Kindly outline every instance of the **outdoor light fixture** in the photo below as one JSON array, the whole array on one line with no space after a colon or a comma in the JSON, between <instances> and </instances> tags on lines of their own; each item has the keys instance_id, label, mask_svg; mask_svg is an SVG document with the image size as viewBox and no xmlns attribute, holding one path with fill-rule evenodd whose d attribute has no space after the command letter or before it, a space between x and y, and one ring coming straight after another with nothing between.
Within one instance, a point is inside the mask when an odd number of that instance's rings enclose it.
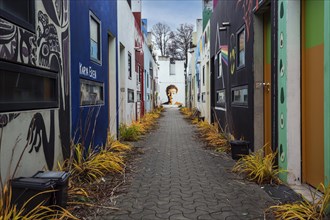
<instances>
[{"instance_id":1,"label":"outdoor light fixture","mask_svg":"<svg viewBox=\"0 0 330 220\"><path fill-rule=\"evenodd\" d=\"M222 22L222 26L226 27L229 26L230 26L230 22Z\"/></svg>"},{"instance_id":2,"label":"outdoor light fixture","mask_svg":"<svg viewBox=\"0 0 330 220\"><path fill-rule=\"evenodd\" d=\"M226 31L227 29L227 27L219 27L219 31Z\"/></svg>"}]
</instances>

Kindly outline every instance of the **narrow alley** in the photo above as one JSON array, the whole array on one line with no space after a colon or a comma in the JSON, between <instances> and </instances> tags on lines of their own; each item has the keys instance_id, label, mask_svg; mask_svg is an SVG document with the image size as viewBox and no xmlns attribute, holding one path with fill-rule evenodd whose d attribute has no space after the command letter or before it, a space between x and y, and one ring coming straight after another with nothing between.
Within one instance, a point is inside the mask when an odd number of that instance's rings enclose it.
<instances>
[{"instance_id":1,"label":"narrow alley","mask_svg":"<svg viewBox=\"0 0 330 220\"><path fill-rule=\"evenodd\" d=\"M234 162L228 155L217 155L203 147L203 143L195 138L195 128L184 119L177 108L168 108L159 120L159 128L150 134L137 145L143 148L145 153L136 165L135 173L127 194L122 194L117 198L115 207L119 208L119 211L99 217L98 219L177 219L230 219L234 220L243 219L264 219L264 210L272 203L272 199L257 185L243 180L231 171Z\"/></svg>"}]
</instances>

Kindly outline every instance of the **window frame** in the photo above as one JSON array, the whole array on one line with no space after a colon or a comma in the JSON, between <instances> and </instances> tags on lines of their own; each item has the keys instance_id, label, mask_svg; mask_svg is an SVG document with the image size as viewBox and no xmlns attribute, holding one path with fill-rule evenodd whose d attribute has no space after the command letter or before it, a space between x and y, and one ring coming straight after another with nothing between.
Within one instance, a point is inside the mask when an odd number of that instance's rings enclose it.
<instances>
[{"instance_id":1,"label":"window frame","mask_svg":"<svg viewBox=\"0 0 330 220\"><path fill-rule=\"evenodd\" d=\"M206 92L202 92L201 95L201 101L202 103L206 103Z\"/></svg>"},{"instance_id":2,"label":"window frame","mask_svg":"<svg viewBox=\"0 0 330 220\"><path fill-rule=\"evenodd\" d=\"M135 93L133 89L129 89L128 87L127 92L127 102L130 103L134 103L134 101L135 97L134 99ZM130 94L129 96L130 93L133 94L133 98L131 100L130 98Z\"/></svg>"},{"instance_id":3,"label":"window frame","mask_svg":"<svg viewBox=\"0 0 330 220\"><path fill-rule=\"evenodd\" d=\"M40 101L18 102L8 102L0 103L0 113L5 112L21 111L32 110L42 109L59 108L59 73L55 70L43 69L36 67L32 67L22 64L15 63L11 63L4 61L0 61L0 70L8 71L13 72L18 72L23 74L27 74L40 77L49 78L55 80L55 84L54 93L55 94L54 101Z\"/></svg>"},{"instance_id":4,"label":"window frame","mask_svg":"<svg viewBox=\"0 0 330 220\"><path fill-rule=\"evenodd\" d=\"M217 78L220 79L223 75L222 60L221 61L222 57L222 54L220 50L218 54L217 53L218 65L218 69Z\"/></svg>"},{"instance_id":5,"label":"window frame","mask_svg":"<svg viewBox=\"0 0 330 220\"><path fill-rule=\"evenodd\" d=\"M216 93L216 103L219 107L220 106L224 107L226 103L226 93L225 89L219 89L221 90L217 90ZM223 102L220 102L219 95L221 93L225 94L224 95Z\"/></svg>"},{"instance_id":6,"label":"window frame","mask_svg":"<svg viewBox=\"0 0 330 220\"><path fill-rule=\"evenodd\" d=\"M81 95L80 98L80 107L98 106L100 106L104 105L105 101L105 92L104 83L102 82L98 82L90 80L84 79L85 78L80 78L80 85L81 87L81 83L84 82L87 84L91 85L95 85L103 87L102 88L102 98L101 102L97 103L94 103L90 101L85 101L84 105L81 100Z\"/></svg>"},{"instance_id":7,"label":"window frame","mask_svg":"<svg viewBox=\"0 0 330 220\"><path fill-rule=\"evenodd\" d=\"M244 86L240 86L232 87L231 90L231 102L232 106L241 107L248 107L249 101L249 97L248 99L249 93L248 85L242 85ZM243 90L246 89L247 91L247 101L245 102L238 102L234 100L234 92L238 90Z\"/></svg>"},{"instance_id":8,"label":"window frame","mask_svg":"<svg viewBox=\"0 0 330 220\"><path fill-rule=\"evenodd\" d=\"M128 56L127 60L128 64L128 79L130 79L131 81L132 77L132 56L130 52L128 50Z\"/></svg>"},{"instance_id":9,"label":"window frame","mask_svg":"<svg viewBox=\"0 0 330 220\"><path fill-rule=\"evenodd\" d=\"M246 63L246 36L245 25L243 25L237 32L236 34L237 48L236 60L236 64L237 70L244 68ZM241 65L240 62L240 34L241 34L244 33L244 61Z\"/></svg>"},{"instance_id":10,"label":"window frame","mask_svg":"<svg viewBox=\"0 0 330 220\"><path fill-rule=\"evenodd\" d=\"M205 85L205 64L202 69L202 83L204 87Z\"/></svg>"},{"instance_id":11,"label":"window frame","mask_svg":"<svg viewBox=\"0 0 330 220\"><path fill-rule=\"evenodd\" d=\"M33 33L36 33L36 24L35 17L36 13L35 6L35 0L28 0L29 4L29 8L28 8L30 16L29 21L23 19L16 15L1 8L0 7L0 12L1 16L0 17L10 22L14 23L14 24L30 31Z\"/></svg>"},{"instance_id":12,"label":"window frame","mask_svg":"<svg viewBox=\"0 0 330 220\"><path fill-rule=\"evenodd\" d=\"M90 60L100 65L102 65L102 24L99 18L90 10L89 13L89 31L90 47ZM91 46L91 19L93 19L98 25L99 30L98 31L99 42L98 43L99 57L100 55L99 59L92 57Z\"/></svg>"}]
</instances>

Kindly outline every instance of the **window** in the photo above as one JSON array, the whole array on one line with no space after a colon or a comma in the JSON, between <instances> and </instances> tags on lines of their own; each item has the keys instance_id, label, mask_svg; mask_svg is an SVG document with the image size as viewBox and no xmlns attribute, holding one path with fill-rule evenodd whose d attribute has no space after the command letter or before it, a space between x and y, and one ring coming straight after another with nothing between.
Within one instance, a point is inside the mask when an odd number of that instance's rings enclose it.
<instances>
[{"instance_id":1,"label":"window","mask_svg":"<svg viewBox=\"0 0 330 220\"><path fill-rule=\"evenodd\" d=\"M33 32L35 32L35 0L21 0L17 1L11 0L0 0L0 7L1 17L3 17L12 22L29 30Z\"/></svg>"},{"instance_id":2,"label":"window","mask_svg":"<svg viewBox=\"0 0 330 220\"><path fill-rule=\"evenodd\" d=\"M141 92L139 91L137 91L137 101L140 102L141 100Z\"/></svg>"},{"instance_id":3,"label":"window","mask_svg":"<svg viewBox=\"0 0 330 220\"><path fill-rule=\"evenodd\" d=\"M101 36L100 20L91 12L90 13L90 56L92 60L97 62L100 63L101 63Z\"/></svg>"},{"instance_id":4,"label":"window","mask_svg":"<svg viewBox=\"0 0 330 220\"><path fill-rule=\"evenodd\" d=\"M130 89L128 89L128 102L130 103L134 102L134 90Z\"/></svg>"},{"instance_id":5,"label":"window","mask_svg":"<svg viewBox=\"0 0 330 220\"><path fill-rule=\"evenodd\" d=\"M224 106L225 104L225 90L219 90L217 91L216 100L217 104Z\"/></svg>"},{"instance_id":6,"label":"window","mask_svg":"<svg viewBox=\"0 0 330 220\"><path fill-rule=\"evenodd\" d=\"M217 77L220 78L222 77L223 73L222 64L222 59L221 61L222 57L221 51L218 55L218 73Z\"/></svg>"},{"instance_id":7,"label":"window","mask_svg":"<svg viewBox=\"0 0 330 220\"><path fill-rule=\"evenodd\" d=\"M131 55L128 51L128 78L131 79L132 79L132 75L131 64Z\"/></svg>"},{"instance_id":8,"label":"window","mask_svg":"<svg viewBox=\"0 0 330 220\"><path fill-rule=\"evenodd\" d=\"M206 93L204 92L203 91L202 96L201 98L203 103L205 103L206 99L205 95L206 97Z\"/></svg>"},{"instance_id":9,"label":"window","mask_svg":"<svg viewBox=\"0 0 330 220\"><path fill-rule=\"evenodd\" d=\"M243 27L238 33L238 50L237 63L237 67L239 68L244 66L245 64L245 30Z\"/></svg>"},{"instance_id":10,"label":"window","mask_svg":"<svg viewBox=\"0 0 330 220\"><path fill-rule=\"evenodd\" d=\"M170 75L175 75L176 74L175 71L175 61L171 61L170 64Z\"/></svg>"},{"instance_id":11,"label":"window","mask_svg":"<svg viewBox=\"0 0 330 220\"><path fill-rule=\"evenodd\" d=\"M147 72L146 82L147 80L147 88L149 88L149 74Z\"/></svg>"},{"instance_id":12,"label":"window","mask_svg":"<svg viewBox=\"0 0 330 220\"><path fill-rule=\"evenodd\" d=\"M248 86L244 86L240 87L232 88L232 104L235 105L242 105L247 106L248 104Z\"/></svg>"},{"instance_id":13,"label":"window","mask_svg":"<svg viewBox=\"0 0 330 220\"><path fill-rule=\"evenodd\" d=\"M58 107L58 73L53 71L45 70L37 68L33 68L23 65L4 62L0 61L0 112L24 110L50 108L54 108Z\"/></svg>"},{"instance_id":14,"label":"window","mask_svg":"<svg viewBox=\"0 0 330 220\"><path fill-rule=\"evenodd\" d=\"M202 72L203 76L202 74L202 82L204 87L205 83L205 66L203 66L203 74Z\"/></svg>"},{"instance_id":15,"label":"window","mask_svg":"<svg viewBox=\"0 0 330 220\"><path fill-rule=\"evenodd\" d=\"M137 83L141 83L141 67L139 63L138 65L137 78Z\"/></svg>"},{"instance_id":16,"label":"window","mask_svg":"<svg viewBox=\"0 0 330 220\"><path fill-rule=\"evenodd\" d=\"M81 106L96 105L100 105L104 104L104 89L103 83L101 83L89 80L81 79L80 80L80 104Z\"/></svg>"}]
</instances>

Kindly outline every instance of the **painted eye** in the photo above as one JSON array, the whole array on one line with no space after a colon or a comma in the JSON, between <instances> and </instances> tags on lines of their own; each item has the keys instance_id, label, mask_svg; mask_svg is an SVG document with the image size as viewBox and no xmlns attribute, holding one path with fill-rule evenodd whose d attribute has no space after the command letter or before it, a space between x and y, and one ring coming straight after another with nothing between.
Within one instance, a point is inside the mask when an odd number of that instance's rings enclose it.
<instances>
[{"instance_id":1,"label":"painted eye","mask_svg":"<svg viewBox=\"0 0 330 220\"><path fill-rule=\"evenodd\" d=\"M281 113L280 118L280 126L283 130L284 126L284 115L285 114Z\"/></svg>"},{"instance_id":2,"label":"painted eye","mask_svg":"<svg viewBox=\"0 0 330 220\"><path fill-rule=\"evenodd\" d=\"M283 48L284 44L284 36L282 31L280 34L280 48Z\"/></svg>"}]
</instances>

